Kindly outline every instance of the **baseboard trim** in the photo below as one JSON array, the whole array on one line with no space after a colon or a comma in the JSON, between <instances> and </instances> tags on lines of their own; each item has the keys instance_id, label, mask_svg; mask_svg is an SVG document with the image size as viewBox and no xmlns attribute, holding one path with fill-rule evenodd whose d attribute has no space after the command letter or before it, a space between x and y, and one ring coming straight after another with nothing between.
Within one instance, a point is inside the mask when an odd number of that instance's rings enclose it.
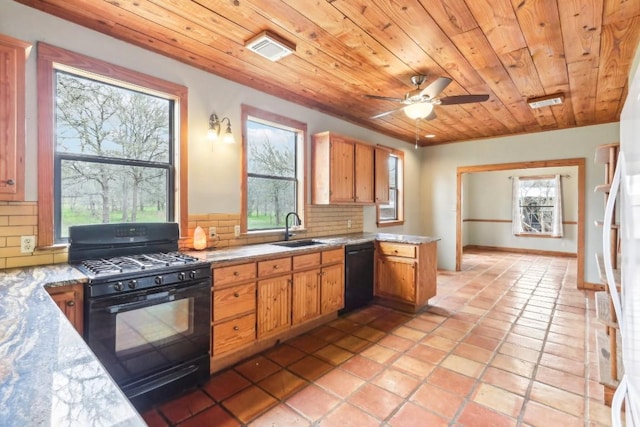
<instances>
[{"instance_id":1,"label":"baseboard trim","mask_svg":"<svg viewBox=\"0 0 640 427\"><path fill-rule=\"evenodd\" d=\"M568 252L552 251L529 249L518 248L496 247L492 246L472 245L467 245L463 247L463 251L466 250L480 250L493 251L506 252L550 256L577 258L577 254Z\"/></svg>"}]
</instances>

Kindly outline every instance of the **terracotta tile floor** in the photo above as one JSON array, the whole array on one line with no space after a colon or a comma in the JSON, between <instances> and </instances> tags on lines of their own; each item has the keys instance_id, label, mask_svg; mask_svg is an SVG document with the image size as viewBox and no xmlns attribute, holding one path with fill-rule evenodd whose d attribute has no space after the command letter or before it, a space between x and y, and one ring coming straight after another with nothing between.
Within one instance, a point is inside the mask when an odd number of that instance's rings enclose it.
<instances>
[{"instance_id":1,"label":"terracotta tile floor","mask_svg":"<svg viewBox=\"0 0 640 427\"><path fill-rule=\"evenodd\" d=\"M442 272L438 274L438 295L423 312L410 315L375 305L352 313L253 357L213 376L206 385L148 411L143 416L150 426L538 426L610 426L610 409L604 405L602 388L597 382L594 329L602 327L594 320L593 292L577 291L575 283L576 259L491 252L465 252L462 273Z\"/></svg>"}]
</instances>

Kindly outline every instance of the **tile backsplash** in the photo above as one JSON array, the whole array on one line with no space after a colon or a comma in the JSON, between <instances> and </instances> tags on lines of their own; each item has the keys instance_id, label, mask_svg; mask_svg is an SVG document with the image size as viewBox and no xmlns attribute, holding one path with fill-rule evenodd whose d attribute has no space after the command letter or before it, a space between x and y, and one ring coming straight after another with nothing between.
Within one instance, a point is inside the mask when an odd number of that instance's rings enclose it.
<instances>
[{"instance_id":1,"label":"tile backsplash","mask_svg":"<svg viewBox=\"0 0 640 427\"><path fill-rule=\"evenodd\" d=\"M0 202L0 269L59 263L67 262L67 246L63 245L50 248L37 249L32 253L21 253L20 248L21 236L35 236L37 243L38 231L37 219L38 203L34 202ZM217 248L269 242L282 240L283 235L282 231L235 236L234 227L240 224L240 214L218 213L190 214L188 224L188 237L180 240L180 250L192 250L192 238L195 227L199 225L207 232L209 227L215 226L219 239L209 239L207 248ZM332 235L363 232L363 206L307 206L304 219L305 228L296 232L298 238L312 238Z\"/></svg>"}]
</instances>

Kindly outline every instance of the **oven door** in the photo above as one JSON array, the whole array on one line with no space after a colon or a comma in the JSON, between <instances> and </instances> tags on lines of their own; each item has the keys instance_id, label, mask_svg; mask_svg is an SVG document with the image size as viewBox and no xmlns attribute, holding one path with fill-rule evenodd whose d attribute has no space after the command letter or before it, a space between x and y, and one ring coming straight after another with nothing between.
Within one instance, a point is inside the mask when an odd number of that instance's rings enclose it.
<instances>
[{"instance_id":1,"label":"oven door","mask_svg":"<svg viewBox=\"0 0 640 427\"><path fill-rule=\"evenodd\" d=\"M170 286L98 298L88 298L86 304L85 337L90 347L120 387L128 394L126 388L140 388L136 385L143 383L145 378L161 378L164 372L175 370L176 366L188 364L196 360L206 360L206 367L195 368L208 375L211 311L211 285L209 279L176 286Z\"/></svg>"}]
</instances>

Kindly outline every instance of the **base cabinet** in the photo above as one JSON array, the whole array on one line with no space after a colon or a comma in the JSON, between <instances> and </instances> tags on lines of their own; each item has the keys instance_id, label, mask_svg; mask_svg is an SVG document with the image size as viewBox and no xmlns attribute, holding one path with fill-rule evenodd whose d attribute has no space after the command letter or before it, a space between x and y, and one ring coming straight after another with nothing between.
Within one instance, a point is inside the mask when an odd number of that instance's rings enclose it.
<instances>
[{"instance_id":1,"label":"base cabinet","mask_svg":"<svg viewBox=\"0 0 640 427\"><path fill-rule=\"evenodd\" d=\"M73 284L71 285L57 286L47 288L47 291L53 300L78 332L81 336L83 333L83 312L84 284Z\"/></svg>"},{"instance_id":2,"label":"base cabinet","mask_svg":"<svg viewBox=\"0 0 640 427\"><path fill-rule=\"evenodd\" d=\"M327 322L337 317L337 311L344 306L344 247L334 249L320 250L284 257L259 259L253 262L218 267L214 266L212 271L213 287L211 366L212 373L270 347L282 340L287 339Z\"/></svg>"},{"instance_id":3,"label":"base cabinet","mask_svg":"<svg viewBox=\"0 0 640 427\"><path fill-rule=\"evenodd\" d=\"M376 278L374 292L377 302L398 309L411 312L415 312L427 305L429 299L436 295L437 273L437 242L416 244L389 242L377 242L376 259Z\"/></svg>"}]
</instances>

